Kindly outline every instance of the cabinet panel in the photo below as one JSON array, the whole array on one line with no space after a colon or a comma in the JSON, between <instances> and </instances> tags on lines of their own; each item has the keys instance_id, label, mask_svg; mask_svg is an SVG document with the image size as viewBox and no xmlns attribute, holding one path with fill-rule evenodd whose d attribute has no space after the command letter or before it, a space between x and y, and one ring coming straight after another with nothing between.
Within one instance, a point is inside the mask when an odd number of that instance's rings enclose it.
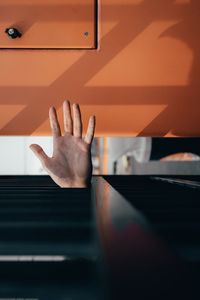
<instances>
[{"instance_id":1,"label":"cabinet panel","mask_svg":"<svg viewBox=\"0 0 200 300\"><path fill-rule=\"evenodd\" d=\"M14 0L0 0L0 48L4 48L47 49L89 49L96 48L96 0Z\"/></svg>"}]
</instances>

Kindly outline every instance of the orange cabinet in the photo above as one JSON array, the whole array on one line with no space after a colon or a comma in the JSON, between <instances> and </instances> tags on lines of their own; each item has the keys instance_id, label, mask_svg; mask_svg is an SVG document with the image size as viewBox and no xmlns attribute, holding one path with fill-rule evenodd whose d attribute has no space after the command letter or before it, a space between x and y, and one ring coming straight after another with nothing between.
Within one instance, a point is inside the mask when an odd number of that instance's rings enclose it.
<instances>
[{"instance_id":1,"label":"orange cabinet","mask_svg":"<svg viewBox=\"0 0 200 300\"><path fill-rule=\"evenodd\" d=\"M96 0L0 0L0 48L41 49L89 49L96 48L96 43L97 39L96 35L97 31L96 28L97 24L96 15ZM20 34L19 36L15 35L13 29Z\"/></svg>"},{"instance_id":2,"label":"orange cabinet","mask_svg":"<svg viewBox=\"0 0 200 300\"><path fill-rule=\"evenodd\" d=\"M83 115L84 130L86 130L89 116L95 114L97 119L96 136L200 136L200 38L200 0L167 0L163 1L153 0L13 0L0 0L0 94L0 135L51 135L48 117L48 109L52 104L57 108L62 119L62 103L64 99L69 99L73 103L79 102ZM10 39L4 30L11 27L16 27L22 34L22 38ZM96 47L97 9L98 3L98 47ZM42 49L75 49L71 50L39 50ZM20 48L11 50L5 48ZM40 49L34 51L30 48Z\"/></svg>"}]
</instances>

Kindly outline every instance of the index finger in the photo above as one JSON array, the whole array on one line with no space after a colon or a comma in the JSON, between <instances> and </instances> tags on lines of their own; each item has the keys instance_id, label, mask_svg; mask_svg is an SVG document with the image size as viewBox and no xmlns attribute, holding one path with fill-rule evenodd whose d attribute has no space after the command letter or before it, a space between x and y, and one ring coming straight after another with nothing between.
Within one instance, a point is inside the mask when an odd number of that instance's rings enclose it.
<instances>
[{"instance_id":1,"label":"index finger","mask_svg":"<svg viewBox=\"0 0 200 300\"><path fill-rule=\"evenodd\" d=\"M56 109L53 107L52 106L49 110L49 116L50 124L52 131L53 137L56 137L61 136L61 131L57 116Z\"/></svg>"},{"instance_id":2,"label":"index finger","mask_svg":"<svg viewBox=\"0 0 200 300\"><path fill-rule=\"evenodd\" d=\"M93 140L95 131L96 123L96 118L95 116L91 116L89 120L89 122L86 135L84 139L84 140L87 144L91 144Z\"/></svg>"}]
</instances>

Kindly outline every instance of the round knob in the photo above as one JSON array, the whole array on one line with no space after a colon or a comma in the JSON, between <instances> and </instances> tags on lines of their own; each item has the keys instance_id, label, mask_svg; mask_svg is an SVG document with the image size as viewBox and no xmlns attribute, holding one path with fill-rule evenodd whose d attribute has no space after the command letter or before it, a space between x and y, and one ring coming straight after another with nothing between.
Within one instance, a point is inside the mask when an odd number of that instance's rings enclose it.
<instances>
[{"instance_id":1,"label":"round knob","mask_svg":"<svg viewBox=\"0 0 200 300\"><path fill-rule=\"evenodd\" d=\"M23 35L17 30L19 29L13 28L7 28L5 31L5 33L7 33L9 37L10 38L12 39L19 38Z\"/></svg>"}]
</instances>

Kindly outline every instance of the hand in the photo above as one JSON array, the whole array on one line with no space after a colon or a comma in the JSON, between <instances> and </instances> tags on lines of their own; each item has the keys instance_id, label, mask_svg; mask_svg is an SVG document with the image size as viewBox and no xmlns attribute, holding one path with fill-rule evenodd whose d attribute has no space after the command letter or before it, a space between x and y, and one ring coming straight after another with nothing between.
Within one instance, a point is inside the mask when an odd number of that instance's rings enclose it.
<instances>
[{"instance_id":1,"label":"hand","mask_svg":"<svg viewBox=\"0 0 200 300\"><path fill-rule=\"evenodd\" d=\"M53 155L50 159L38 144L32 144L30 147L41 162L43 167L54 181L58 185L63 188L72 187L77 187L82 188L86 187L90 184L92 173L91 146L95 130L95 116L90 117L86 135L84 139L82 137L82 127L81 112L78 104L73 104L73 121L71 115L70 102L65 100L63 104L64 126L65 133L62 137L60 126L58 121L56 109L52 106L49 111L49 116L53 137Z\"/></svg>"}]
</instances>

